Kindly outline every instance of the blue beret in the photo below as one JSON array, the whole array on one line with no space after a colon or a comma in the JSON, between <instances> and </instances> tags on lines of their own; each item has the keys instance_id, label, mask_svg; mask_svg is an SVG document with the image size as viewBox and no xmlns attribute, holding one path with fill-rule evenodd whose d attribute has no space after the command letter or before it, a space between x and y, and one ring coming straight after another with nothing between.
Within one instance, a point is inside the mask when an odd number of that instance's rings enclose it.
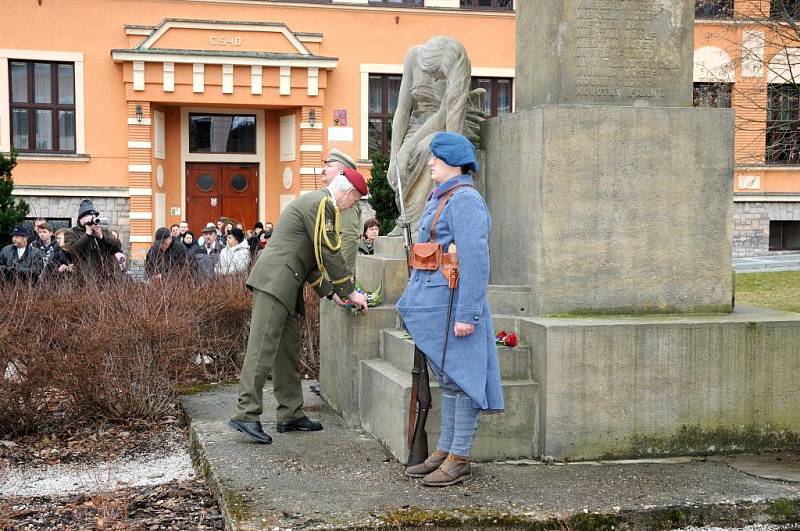
<instances>
[{"instance_id":1,"label":"blue beret","mask_svg":"<svg viewBox=\"0 0 800 531\"><path fill-rule=\"evenodd\" d=\"M457 167L468 167L476 174L479 170L479 165L476 156L475 149L472 143L462 135L451 132L440 132L435 135L431 143L431 150L434 156L440 159L450 166Z\"/></svg>"}]
</instances>

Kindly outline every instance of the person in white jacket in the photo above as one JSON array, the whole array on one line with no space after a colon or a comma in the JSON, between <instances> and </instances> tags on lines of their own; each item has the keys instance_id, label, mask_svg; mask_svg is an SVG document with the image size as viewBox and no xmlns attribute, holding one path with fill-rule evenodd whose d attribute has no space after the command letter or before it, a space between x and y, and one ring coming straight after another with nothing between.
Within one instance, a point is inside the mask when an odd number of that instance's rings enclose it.
<instances>
[{"instance_id":1,"label":"person in white jacket","mask_svg":"<svg viewBox=\"0 0 800 531\"><path fill-rule=\"evenodd\" d=\"M215 267L216 274L221 275L226 275L247 272L250 265L250 249L245 237L244 233L241 229L233 228L227 236L226 243L226 247L221 250L218 261Z\"/></svg>"}]
</instances>

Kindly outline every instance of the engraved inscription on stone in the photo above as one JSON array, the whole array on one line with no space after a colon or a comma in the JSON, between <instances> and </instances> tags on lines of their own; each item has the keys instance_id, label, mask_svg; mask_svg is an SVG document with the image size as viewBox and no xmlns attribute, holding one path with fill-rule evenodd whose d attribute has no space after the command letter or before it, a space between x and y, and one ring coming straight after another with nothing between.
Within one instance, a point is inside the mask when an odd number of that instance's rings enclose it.
<instances>
[{"instance_id":1,"label":"engraved inscription on stone","mask_svg":"<svg viewBox=\"0 0 800 531\"><path fill-rule=\"evenodd\" d=\"M574 3L576 23L580 37L572 51L575 55L571 61L576 67L575 96L598 97L604 99L627 98L646 99L665 97L663 82L679 69L676 55L669 50L675 44L664 38L662 28L668 27L675 14L670 7L670 2L654 0L579 0Z\"/></svg>"}]
</instances>

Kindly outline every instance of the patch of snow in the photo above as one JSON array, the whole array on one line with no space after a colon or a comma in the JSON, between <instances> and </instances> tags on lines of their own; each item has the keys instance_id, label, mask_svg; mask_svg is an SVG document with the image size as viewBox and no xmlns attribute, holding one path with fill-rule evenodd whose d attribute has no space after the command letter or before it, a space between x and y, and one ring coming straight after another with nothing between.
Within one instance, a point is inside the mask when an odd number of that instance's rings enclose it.
<instances>
[{"instance_id":1,"label":"patch of snow","mask_svg":"<svg viewBox=\"0 0 800 531\"><path fill-rule=\"evenodd\" d=\"M16 496L47 496L102 492L128 487L164 484L176 480L191 480L196 476L187 449L182 445L173 443L167 446L158 454L149 454L93 464L77 464L55 465L44 468L38 467L9 468L5 481L0 480L0 498Z\"/></svg>"}]
</instances>

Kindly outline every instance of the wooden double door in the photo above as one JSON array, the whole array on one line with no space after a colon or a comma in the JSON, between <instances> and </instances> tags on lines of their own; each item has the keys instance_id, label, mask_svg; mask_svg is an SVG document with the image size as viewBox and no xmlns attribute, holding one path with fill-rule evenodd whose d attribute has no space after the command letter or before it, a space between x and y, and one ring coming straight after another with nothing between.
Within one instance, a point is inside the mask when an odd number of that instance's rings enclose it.
<instances>
[{"instance_id":1,"label":"wooden double door","mask_svg":"<svg viewBox=\"0 0 800 531\"><path fill-rule=\"evenodd\" d=\"M186 176L186 220L197 238L200 231L208 222L214 222L220 217L224 216L242 223L245 229L252 228L258 220L258 205L259 189L258 164L218 163L187 163Z\"/></svg>"}]
</instances>

